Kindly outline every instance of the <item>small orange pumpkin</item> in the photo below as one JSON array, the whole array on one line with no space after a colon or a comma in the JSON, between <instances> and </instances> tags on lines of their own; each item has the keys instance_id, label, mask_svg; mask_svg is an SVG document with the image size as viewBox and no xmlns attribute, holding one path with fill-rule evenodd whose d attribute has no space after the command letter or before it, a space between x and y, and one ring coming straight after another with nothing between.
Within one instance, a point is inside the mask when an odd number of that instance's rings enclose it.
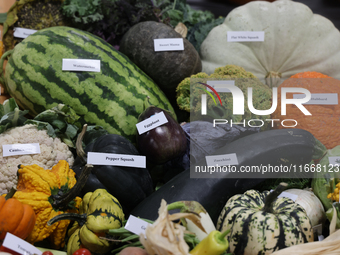
<instances>
[{"instance_id":1,"label":"small orange pumpkin","mask_svg":"<svg viewBox=\"0 0 340 255\"><path fill-rule=\"evenodd\" d=\"M279 103L275 112L271 115L271 119L278 119L281 121L274 121L274 128L285 128L279 123L284 119L292 119L296 120L298 124L295 128L298 128L306 130L313 134L327 149L331 149L340 144L340 104L333 105L311 104L305 104L304 106L312 115L306 116L294 104L288 104L286 107L286 116L281 116L281 104ZM278 88L278 102L281 102L281 87L305 88L311 93L319 93L323 94L328 93L337 93L339 98L340 92L340 80L331 77L317 72L303 72L294 75L284 81ZM287 93L287 98L292 99L293 97L293 93ZM292 125L292 122L287 122L286 125Z\"/></svg>"},{"instance_id":2,"label":"small orange pumpkin","mask_svg":"<svg viewBox=\"0 0 340 255\"><path fill-rule=\"evenodd\" d=\"M21 203L20 201L14 198L8 198L0 195L0 240L4 240L7 233L8 232L22 239L26 239L33 229L36 221L36 216L33 209L30 205Z\"/></svg>"}]
</instances>

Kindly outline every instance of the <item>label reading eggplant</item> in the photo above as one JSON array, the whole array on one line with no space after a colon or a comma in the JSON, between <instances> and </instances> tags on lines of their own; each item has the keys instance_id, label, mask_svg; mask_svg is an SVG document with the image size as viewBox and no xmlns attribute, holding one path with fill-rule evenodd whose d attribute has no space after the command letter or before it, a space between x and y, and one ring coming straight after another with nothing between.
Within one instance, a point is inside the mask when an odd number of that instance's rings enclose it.
<instances>
[{"instance_id":1,"label":"label reading eggplant","mask_svg":"<svg viewBox=\"0 0 340 255\"><path fill-rule=\"evenodd\" d=\"M180 51L184 50L184 45L183 38L165 38L163 39L154 39L154 51Z\"/></svg>"},{"instance_id":2,"label":"label reading eggplant","mask_svg":"<svg viewBox=\"0 0 340 255\"><path fill-rule=\"evenodd\" d=\"M3 157L19 155L35 154L39 154L40 152L40 148L39 143L32 143L30 144L14 144L2 145L3 151Z\"/></svg>"},{"instance_id":3,"label":"label reading eggplant","mask_svg":"<svg viewBox=\"0 0 340 255\"><path fill-rule=\"evenodd\" d=\"M7 233L3 242L2 245L3 246L13 251L23 255L42 255L42 252L34 246L31 244L12 234L8 232Z\"/></svg>"},{"instance_id":4,"label":"label reading eggplant","mask_svg":"<svg viewBox=\"0 0 340 255\"><path fill-rule=\"evenodd\" d=\"M13 36L19 38L26 38L30 35L35 33L36 32L38 31L36 30L24 28L16 27L15 26Z\"/></svg>"},{"instance_id":5,"label":"label reading eggplant","mask_svg":"<svg viewBox=\"0 0 340 255\"><path fill-rule=\"evenodd\" d=\"M307 102L302 104L313 105L338 105L338 94L336 93L313 93L311 95L311 99ZM305 94L293 94L293 98L296 99L301 99L305 97Z\"/></svg>"},{"instance_id":6,"label":"label reading eggplant","mask_svg":"<svg viewBox=\"0 0 340 255\"><path fill-rule=\"evenodd\" d=\"M128 219L124 228L129 231L137 235L144 234L147 226L151 224L143 220L132 215L130 215Z\"/></svg>"},{"instance_id":7,"label":"label reading eggplant","mask_svg":"<svg viewBox=\"0 0 340 255\"><path fill-rule=\"evenodd\" d=\"M264 31L228 31L227 34L227 41L230 42L263 42L264 40Z\"/></svg>"},{"instance_id":8,"label":"label reading eggplant","mask_svg":"<svg viewBox=\"0 0 340 255\"><path fill-rule=\"evenodd\" d=\"M206 156L206 160L207 166L223 166L234 165L238 165L238 161L236 153L230 153L232 154L216 155L210 156Z\"/></svg>"},{"instance_id":9,"label":"label reading eggplant","mask_svg":"<svg viewBox=\"0 0 340 255\"><path fill-rule=\"evenodd\" d=\"M163 111L159 113L157 113L154 115L136 124L137 130L139 134L140 135L146 132L162 125L168 122L168 121Z\"/></svg>"},{"instance_id":10,"label":"label reading eggplant","mask_svg":"<svg viewBox=\"0 0 340 255\"><path fill-rule=\"evenodd\" d=\"M63 59L62 62L62 70L65 71L81 71L96 72L100 72L101 68L101 65L100 60L86 59Z\"/></svg>"},{"instance_id":11,"label":"label reading eggplant","mask_svg":"<svg viewBox=\"0 0 340 255\"><path fill-rule=\"evenodd\" d=\"M141 168L145 168L146 166L146 157L144 156L135 155L119 154L104 153L94 152L88 152L87 159L87 164L98 165L106 165L121 166L130 167Z\"/></svg>"},{"instance_id":12,"label":"label reading eggplant","mask_svg":"<svg viewBox=\"0 0 340 255\"><path fill-rule=\"evenodd\" d=\"M218 92L230 92L230 90L224 86L227 85L235 85L235 81L233 80L208 80L207 83L209 85L215 89L217 93ZM209 88L206 89L211 92L213 91Z\"/></svg>"}]
</instances>

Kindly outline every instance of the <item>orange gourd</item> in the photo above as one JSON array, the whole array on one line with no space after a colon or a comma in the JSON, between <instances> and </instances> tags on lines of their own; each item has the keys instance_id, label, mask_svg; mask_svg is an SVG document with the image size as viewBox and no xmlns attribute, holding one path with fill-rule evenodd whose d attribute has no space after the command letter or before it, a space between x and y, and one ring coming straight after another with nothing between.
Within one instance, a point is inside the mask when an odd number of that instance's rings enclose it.
<instances>
[{"instance_id":1,"label":"orange gourd","mask_svg":"<svg viewBox=\"0 0 340 255\"><path fill-rule=\"evenodd\" d=\"M33 229L36 221L36 216L33 209L30 205L21 203L20 201L14 198L10 198L6 199L4 196L0 196L0 240L4 240L7 233L8 232L22 239L26 239Z\"/></svg>"},{"instance_id":2,"label":"orange gourd","mask_svg":"<svg viewBox=\"0 0 340 255\"><path fill-rule=\"evenodd\" d=\"M304 88L310 91L311 94L322 93L320 94L331 93L336 93L340 96L340 80L328 76L317 72L303 72L294 75L284 81L278 88L278 105L276 111L271 115L271 119L279 119L280 121L274 121L274 127L279 129L284 128L280 122L285 119L292 119L296 120L298 124L295 128L298 128L306 130L313 134L319 141L325 145L328 150L340 144L340 105L338 104L331 105L311 104L304 104L304 107L313 115L305 116L295 105L287 104L286 111L286 115L282 116L281 113L281 87L291 87ZM292 99L293 97L293 93L287 93L286 97ZM292 125L295 123L287 121L285 125Z\"/></svg>"}]
</instances>

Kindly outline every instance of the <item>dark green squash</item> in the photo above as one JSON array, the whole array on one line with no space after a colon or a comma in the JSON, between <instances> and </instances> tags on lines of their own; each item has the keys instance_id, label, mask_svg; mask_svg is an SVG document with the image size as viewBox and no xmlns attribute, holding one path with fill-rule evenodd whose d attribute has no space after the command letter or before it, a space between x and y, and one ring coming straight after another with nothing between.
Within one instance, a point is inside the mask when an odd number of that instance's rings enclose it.
<instances>
[{"instance_id":1,"label":"dark green squash","mask_svg":"<svg viewBox=\"0 0 340 255\"><path fill-rule=\"evenodd\" d=\"M89 192L93 192L98 189L105 189L112 195L117 198L123 208L125 214L128 215L132 209L150 194L152 193L153 189L152 179L147 168L138 168L121 166L105 165L94 165L90 174L82 190L82 196ZM109 153L116 154L139 155L139 153L135 146L128 140L122 136L113 134L108 134L100 137L85 147L85 153L80 155L76 158L72 168L76 174L77 181L81 173L86 161L84 156L89 152Z\"/></svg>"},{"instance_id":2,"label":"dark green squash","mask_svg":"<svg viewBox=\"0 0 340 255\"><path fill-rule=\"evenodd\" d=\"M119 50L125 55L155 81L158 86L164 91L170 100L174 97L176 87L183 79L199 72L202 70L202 64L198 53L193 46L187 39L183 38L184 50L180 51L159 51L155 52L154 47L154 39L175 38L181 38L183 37L171 27L162 23L151 21L145 21L135 25L126 33L122 39Z\"/></svg>"}]
</instances>

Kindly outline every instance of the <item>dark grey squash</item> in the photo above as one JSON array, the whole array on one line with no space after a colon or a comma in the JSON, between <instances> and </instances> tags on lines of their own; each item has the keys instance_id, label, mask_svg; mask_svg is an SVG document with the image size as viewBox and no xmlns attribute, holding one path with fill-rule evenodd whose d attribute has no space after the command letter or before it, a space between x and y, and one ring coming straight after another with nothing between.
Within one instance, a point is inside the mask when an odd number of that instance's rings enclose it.
<instances>
[{"instance_id":1,"label":"dark grey squash","mask_svg":"<svg viewBox=\"0 0 340 255\"><path fill-rule=\"evenodd\" d=\"M175 95L175 90L177 86L183 79L199 72L202 70L202 64L198 53L192 44L188 40L184 38L184 51L168 51L154 52L154 39L169 38L181 38L183 37L171 27L162 23L153 21L145 21L137 24L130 28L129 30L122 39L119 50L124 54L156 82L157 85L165 92L169 99L173 98Z\"/></svg>"}]
</instances>

